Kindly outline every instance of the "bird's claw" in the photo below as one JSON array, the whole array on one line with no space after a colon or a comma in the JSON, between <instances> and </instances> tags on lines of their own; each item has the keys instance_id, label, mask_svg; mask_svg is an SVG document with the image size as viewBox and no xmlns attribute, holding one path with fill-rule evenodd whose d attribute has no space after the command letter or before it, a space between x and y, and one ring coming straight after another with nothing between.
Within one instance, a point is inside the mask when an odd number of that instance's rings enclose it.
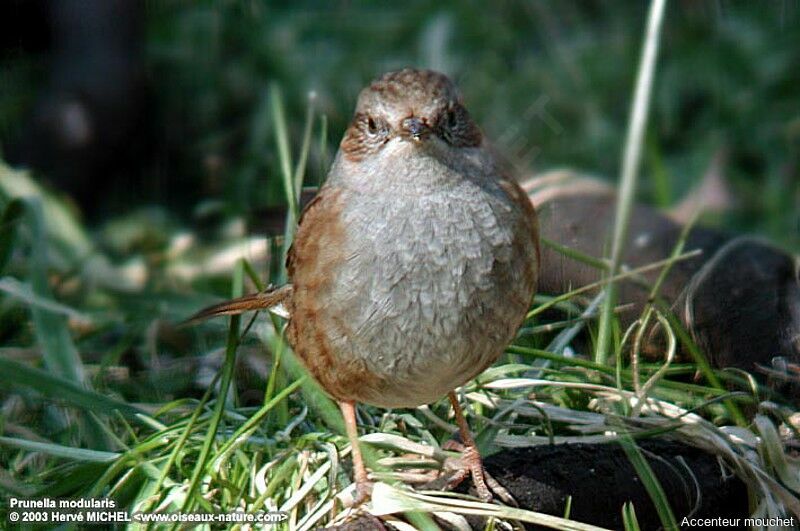
<instances>
[{"instance_id":1,"label":"bird's claw","mask_svg":"<svg viewBox=\"0 0 800 531\"><path fill-rule=\"evenodd\" d=\"M345 508L354 509L362 505L371 499L373 488L373 483L369 481L364 482L360 482L356 482L355 490L352 496L345 496L340 498Z\"/></svg>"},{"instance_id":2,"label":"bird's claw","mask_svg":"<svg viewBox=\"0 0 800 531\"><path fill-rule=\"evenodd\" d=\"M462 452L460 457L445 462L445 468L454 472L447 482L447 489L452 490L471 475L479 498L485 502L490 502L496 497L504 503L514 507L518 506L510 492L492 477L484 468L478 449L474 446L464 444L450 439L443 445L443 449Z\"/></svg>"},{"instance_id":3,"label":"bird's claw","mask_svg":"<svg viewBox=\"0 0 800 531\"><path fill-rule=\"evenodd\" d=\"M355 507L360 505L364 503L370 499L372 495L373 487L373 482L365 482L357 483L356 488L356 495L354 499L353 506Z\"/></svg>"}]
</instances>

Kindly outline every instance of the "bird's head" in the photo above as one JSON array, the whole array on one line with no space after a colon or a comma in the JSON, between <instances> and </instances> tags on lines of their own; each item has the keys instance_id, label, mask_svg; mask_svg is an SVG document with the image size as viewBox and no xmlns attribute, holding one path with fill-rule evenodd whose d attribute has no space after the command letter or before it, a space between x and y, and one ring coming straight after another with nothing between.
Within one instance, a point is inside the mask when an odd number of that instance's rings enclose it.
<instances>
[{"instance_id":1,"label":"bird's head","mask_svg":"<svg viewBox=\"0 0 800 531\"><path fill-rule=\"evenodd\" d=\"M452 81L443 74L429 70L404 69L385 74L363 89L359 96L353 119L341 143L342 152L350 161L357 161L384 151L405 150L410 146L429 151L479 147L482 141L481 132L463 105L460 94Z\"/></svg>"}]
</instances>

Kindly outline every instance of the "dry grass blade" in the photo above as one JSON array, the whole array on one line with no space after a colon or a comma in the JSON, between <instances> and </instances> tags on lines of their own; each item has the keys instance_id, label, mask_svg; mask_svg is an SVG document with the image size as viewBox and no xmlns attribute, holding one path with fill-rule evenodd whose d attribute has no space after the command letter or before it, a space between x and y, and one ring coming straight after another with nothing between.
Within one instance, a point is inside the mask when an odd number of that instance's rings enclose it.
<instances>
[{"instance_id":1,"label":"dry grass blade","mask_svg":"<svg viewBox=\"0 0 800 531\"><path fill-rule=\"evenodd\" d=\"M426 512L430 513L451 512L458 514L466 514L510 520L515 520L544 526L565 531L602 531L604 528L527 510L472 501L441 495L423 494L411 491L402 490L383 483L377 483L374 488L370 512L377 516L381 516L405 512Z\"/></svg>"}]
</instances>

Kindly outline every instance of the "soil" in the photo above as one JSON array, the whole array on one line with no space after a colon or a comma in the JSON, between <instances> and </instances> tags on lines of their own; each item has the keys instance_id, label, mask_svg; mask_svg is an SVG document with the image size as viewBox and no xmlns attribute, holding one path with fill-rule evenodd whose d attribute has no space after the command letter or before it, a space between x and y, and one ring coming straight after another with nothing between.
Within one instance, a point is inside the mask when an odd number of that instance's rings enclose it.
<instances>
[{"instance_id":1,"label":"soil","mask_svg":"<svg viewBox=\"0 0 800 531\"><path fill-rule=\"evenodd\" d=\"M511 492L521 507L557 516L564 516L567 498L572 497L570 519L613 529L623 529L621 509L625 502L632 501L642 531L660 529L660 520L647 492L621 447L612 444L582 444L543 446L506 450L485 459L485 465L490 474ZM712 517L744 518L748 516L748 497L745 485L722 466L717 458L692 447L671 441L650 439L639 441L639 446L664 489L678 523L685 517ZM376 521L354 521L338 529L353 530L378 529ZM483 529L481 518L469 518L474 529ZM466 483L459 488L463 493L472 487ZM526 529L545 529L530 524Z\"/></svg>"}]
</instances>

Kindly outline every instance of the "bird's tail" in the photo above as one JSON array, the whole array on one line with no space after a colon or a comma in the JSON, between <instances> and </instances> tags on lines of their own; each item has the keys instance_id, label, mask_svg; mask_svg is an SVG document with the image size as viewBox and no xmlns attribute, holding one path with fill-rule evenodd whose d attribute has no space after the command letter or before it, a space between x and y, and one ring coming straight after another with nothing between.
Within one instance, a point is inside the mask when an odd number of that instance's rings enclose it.
<instances>
[{"instance_id":1,"label":"bird's tail","mask_svg":"<svg viewBox=\"0 0 800 531\"><path fill-rule=\"evenodd\" d=\"M257 293L244 296L204 308L183 322L182 325L189 326L208 319L226 315L237 315L249 311L264 310L274 308L282 304L291 296L292 290L291 283L287 285Z\"/></svg>"}]
</instances>

